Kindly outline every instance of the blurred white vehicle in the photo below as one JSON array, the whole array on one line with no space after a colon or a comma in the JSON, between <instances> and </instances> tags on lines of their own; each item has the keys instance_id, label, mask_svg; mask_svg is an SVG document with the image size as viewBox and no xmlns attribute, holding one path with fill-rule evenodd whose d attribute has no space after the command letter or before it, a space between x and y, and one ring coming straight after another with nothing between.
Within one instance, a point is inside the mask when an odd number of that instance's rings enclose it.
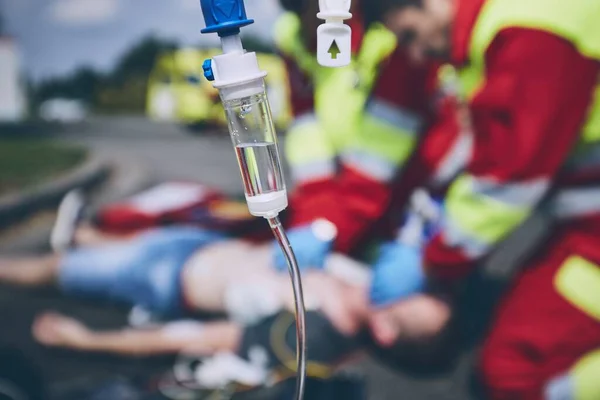
<instances>
[{"instance_id":1,"label":"blurred white vehicle","mask_svg":"<svg viewBox=\"0 0 600 400\"><path fill-rule=\"evenodd\" d=\"M17 122L26 118L27 108L26 93L24 80L22 78L20 61L18 47L16 41L10 37L0 36L0 121L9 122Z\"/></svg>"},{"instance_id":2,"label":"blurred white vehicle","mask_svg":"<svg viewBox=\"0 0 600 400\"><path fill-rule=\"evenodd\" d=\"M55 122L68 124L82 122L87 116L88 112L86 107L81 101L77 100L63 99L57 98L48 100L42 103L39 110L39 115L45 122Z\"/></svg>"}]
</instances>

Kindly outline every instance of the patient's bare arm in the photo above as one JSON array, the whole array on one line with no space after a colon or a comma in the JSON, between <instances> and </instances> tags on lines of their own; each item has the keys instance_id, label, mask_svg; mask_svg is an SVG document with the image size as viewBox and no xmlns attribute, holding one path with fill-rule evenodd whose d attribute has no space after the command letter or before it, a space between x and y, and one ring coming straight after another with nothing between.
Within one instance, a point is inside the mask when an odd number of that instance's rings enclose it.
<instances>
[{"instance_id":1,"label":"patient's bare arm","mask_svg":"<svg viewBox=\"0 0 600 400\"><path fill-rule=\"evenodd\" d=\"M77 320L55 313L46 313L37 318L33 326L33 333L36 339L43 344L50 346L67 348L75 350L94 352L102 352L133 356L139 356L177 353L183 351L200 356L205 355L211 355L221 351L236 352L242 333L242 328L232 322L220 322L202 323L191 321L183 321L171 323L155 328L142 330L126 328L121 330L107 331L96 331L87 327Z\"/></svg>"},{"instance_id":2,"label":"patient's bare arm","mask_svg":"<svg viewBox=\"0 0 600 400\"><path fill-rule=\"evenodd\" d=\"M49 285L56 282L59 266L60 257L55 255L47 255L43 256L37 256L13 258L0 258L0 282L24 286L29 286L33 287Z\"/></svg>"}]
</instances>

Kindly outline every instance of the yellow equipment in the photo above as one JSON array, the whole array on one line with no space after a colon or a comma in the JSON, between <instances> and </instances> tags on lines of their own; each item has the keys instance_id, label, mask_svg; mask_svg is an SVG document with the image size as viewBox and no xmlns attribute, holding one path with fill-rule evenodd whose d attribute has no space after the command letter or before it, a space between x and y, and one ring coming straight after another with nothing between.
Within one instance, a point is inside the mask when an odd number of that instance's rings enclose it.
<instances>
[{"instance_id":1,"label":"yellow equipment","mask_svg":"<svg viewBox=\"0 0 600 400\"><path fill-rule=\"evenodd\" d=\"M213 125L226 126L226 120L217 90L203 78L202 62L206 59L220 53L218 49L183 49L162 54L157 59L149 78L146 109L147 115L154 120L165 121L176 121L188 125ZM284 62L276 55L258 53L257 57L262 69L268 72L266 79L267 90L274 121L278 128L285 129L291 121L291 107L289 96L288 78Z\"/></svg>"}]
</instances>

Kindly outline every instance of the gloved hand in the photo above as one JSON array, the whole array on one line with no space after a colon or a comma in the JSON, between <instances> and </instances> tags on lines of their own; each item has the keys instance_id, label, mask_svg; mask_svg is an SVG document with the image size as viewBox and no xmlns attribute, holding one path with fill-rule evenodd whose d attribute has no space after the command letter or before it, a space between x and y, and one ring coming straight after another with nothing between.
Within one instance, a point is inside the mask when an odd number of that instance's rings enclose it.
<instances>
[{"instance_id":1,"label":"gloved hand","mask_svg":"<svg viewBox=\"0 0 600 400\"><path fill-rule=\"evenodd\" d=\"M399 300L409 297L422 291L425 287L426 279L422 263L422 248L397 242L384 244L381 249L380 254L374 266L370 297L371 297L371 303L375 306L384 306Z\"/></svg>"},{"instance_id":2,"label":"gloved hand","mask_svg":"<svg viewBox=\"0 0 600 400\"><path fill-rule=\"evenodd\" d=\"M329 236L320 234L315 224L293 229L288 232L288 237L294 251L300 269L305 270L311 268L323 269L326 257L331 251L333 244L335 235ZM273 243L274 263L276 269L280 271L287 271L287 264L286 259L278 243Z\"/></svg>"}]
</instances>

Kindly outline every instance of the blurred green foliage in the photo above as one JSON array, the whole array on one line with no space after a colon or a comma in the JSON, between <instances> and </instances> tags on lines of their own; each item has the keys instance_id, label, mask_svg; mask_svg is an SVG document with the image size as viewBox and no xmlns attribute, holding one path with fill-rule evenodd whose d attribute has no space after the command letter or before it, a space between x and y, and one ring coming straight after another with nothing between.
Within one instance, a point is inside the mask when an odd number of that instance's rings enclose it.
<instances>
[{"instance_id":1,"label":"blurred green foliage","mask_svg":"<svg viewBox=\"0 0 600 400\"><path fill-rule=\"evenodd\" d=\"M147 84L150 73L158 56L164 52L173 51L179 47L176 41L158 38L154 36L147 36L122 55L117 61L114 68L106 74L87 67L82 67L67 76L50 79L41 82L33 87L31 96L34 109L46 100L56 98L62 98L82 100L93 111L103 113L143 113L145 108ZM256 37L250 35L244 37L245 47L250 51L273 52L273 48Z\"/></svg>"},{"instance_id":2,"label":"blurred green foliage","mask_svg":"<svg viewBox=\"0 0 600 400\"><path fill-rule=\"evenodd\" d=\"M58 143L37 138L23 139L0 139L0 194L12 191L21 190L33 186L62 173L74 167L83 161L86 155L86 150L80 147L68 146Z\"/></svg>"},{"instance_id":3,"label":"blurred green foliage","mask_svg":"<svg viewBox=\"0 0 600 400\"><path fill-rule=\"evenodd\" d=\"M99 73L88 67L82 67L67 77L49 79L44 81L33 87L33 104L40 105L43 101L54 98L65 98L82 100L88 104L93 105L100 87L104 85L105 78Z\"/></svg>"},{"instance_id":4,"label":"blurred green foliage","mask_svg":"<svg viewBox=\"0 0 600 400\"><path fill-rule=\"evenodd\" d=\"M64 98L82 100L94 111L113 113L118 112L130 113L143 112L145 103L146 85L147 79L156 58L160 53L177 48L177 44L172 41L160 39L153 36L149 36L144 38L124 54L117 61L113 70L107 73L102 73L89 67L81 67L70 75L46 80L38 84L33 90L33 104L38 107L43 101L54 98Z\"/></svg>"}]
</instances>

